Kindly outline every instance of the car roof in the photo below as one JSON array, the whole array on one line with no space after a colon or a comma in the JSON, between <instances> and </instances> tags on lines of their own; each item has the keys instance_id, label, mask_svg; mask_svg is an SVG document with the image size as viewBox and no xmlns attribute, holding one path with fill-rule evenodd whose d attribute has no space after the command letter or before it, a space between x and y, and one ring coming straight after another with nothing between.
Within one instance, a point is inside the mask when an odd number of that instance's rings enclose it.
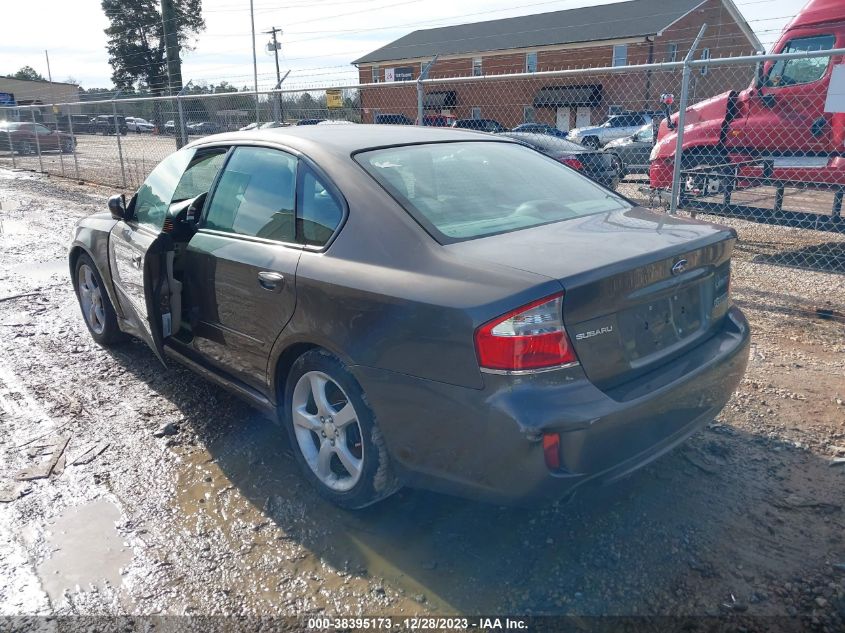
<instances>
[{"instance_id":1,"label":"car roof","mask_svg":"<svg viewBox=\"0 0 845 633\"><path fill-rule=\"evenodd\" d=\"M247 130L207 136L188 145L192 147L223 143L259 143L263 142L283 145L306 154L329 154L348 156L353 153L364 150L399 145L456 141L491 141L508 142L512 141L481 132L422 126L361 124L361 125L295 126L280 128Z\"/></svg>"}]
</instances>

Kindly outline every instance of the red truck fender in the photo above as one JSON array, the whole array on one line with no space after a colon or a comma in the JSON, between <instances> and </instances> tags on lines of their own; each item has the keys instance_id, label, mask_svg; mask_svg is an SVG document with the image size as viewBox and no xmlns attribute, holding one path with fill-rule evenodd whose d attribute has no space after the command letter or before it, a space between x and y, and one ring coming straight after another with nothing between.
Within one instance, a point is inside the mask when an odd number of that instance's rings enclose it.
<instances>
[{"instance_id":1,"label":"red truck fender","mask_svg":"<svg viewBox=\"0 0 845 633\"><path fill-rule=\"evenodd\" d=\"M738 93L734 91L729 91L687 107L682 149L685 154L700 149L703 153L722 152L724 139L729 122L736 115L736 104ZM670 188L677 140L677 130L668 128L665 118L660 125L657 141L651 155L650 181L653 188ZM671 116L673 126L677 126L678 112Z\"/></svg>"}]
</instances>

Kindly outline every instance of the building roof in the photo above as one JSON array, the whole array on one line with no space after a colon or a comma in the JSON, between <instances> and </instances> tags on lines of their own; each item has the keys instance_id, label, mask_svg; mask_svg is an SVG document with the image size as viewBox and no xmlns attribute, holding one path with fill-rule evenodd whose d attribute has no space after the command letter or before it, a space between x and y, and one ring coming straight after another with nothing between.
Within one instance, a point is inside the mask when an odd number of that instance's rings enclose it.
<instances>
[{"instance_id":1,"label":"building roof","mask_svg":"<svg viewBox=\"0 0 845 633\"><path fill-rule=\"evenodd\" d=\"M658 34L702 4L706 0L630 0L623 2L442 27L415 31L354 61L357 64L431 57L435 55L458 55L471 53L640 37ZM732 18L736 20L755 48L761 48L759 41L731 0L722 0Z\"/></svg>"}]
</instances>

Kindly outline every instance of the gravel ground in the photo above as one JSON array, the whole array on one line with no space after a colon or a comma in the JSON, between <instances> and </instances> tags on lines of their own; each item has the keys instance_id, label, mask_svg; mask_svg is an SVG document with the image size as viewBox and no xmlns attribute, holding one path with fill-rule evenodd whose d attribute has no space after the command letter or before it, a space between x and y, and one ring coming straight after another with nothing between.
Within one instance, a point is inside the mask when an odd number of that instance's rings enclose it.
<instances>
[{"instance_id":1,"label":"gravel ground","mask_svg":"<svg viewBox=\"0 0 845 633\"><path fill-rule=\"evenodd\" d=\"M796 616L810 628L831 633L845 628L845 468L833 460L845 455L845 343L843 276L762 263L758 244L791 248L823 239L813 233L732 221L741 234L732 292L751 320L754 338L750 367L741 387L717 420L683 447L620 484L582 493L570 502L532 511L495 507L409 490L359 514L342 512L320 501L298 474L281 431L249 407L187 371L162 365L137 341L106 351L90 341L69 283L65 257L70 228L78 218L104 207L109 190L0 169L0 334L4 341L0 364L0 502L0 615L39 614L479 614L677 615ZM20 482L14 478L66 442L67 446L49 478Z\"/></svg>"}]
</instances>

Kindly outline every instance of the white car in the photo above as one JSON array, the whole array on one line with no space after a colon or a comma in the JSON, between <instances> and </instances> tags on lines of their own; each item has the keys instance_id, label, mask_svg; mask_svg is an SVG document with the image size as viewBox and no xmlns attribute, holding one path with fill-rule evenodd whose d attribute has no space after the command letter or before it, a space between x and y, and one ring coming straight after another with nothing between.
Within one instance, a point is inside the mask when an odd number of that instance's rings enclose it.
<instances>
[{"instance_id":1,"label":"white car","mask_svg":"<svg viewBox=\"0 0 845 633\"><path fill-rule=\"evenodd\" d=\"M138 133L152 133L154 129L154 125L142 118L136 117L125 117L128 130Z\"/></svg>"}]
</instances>

